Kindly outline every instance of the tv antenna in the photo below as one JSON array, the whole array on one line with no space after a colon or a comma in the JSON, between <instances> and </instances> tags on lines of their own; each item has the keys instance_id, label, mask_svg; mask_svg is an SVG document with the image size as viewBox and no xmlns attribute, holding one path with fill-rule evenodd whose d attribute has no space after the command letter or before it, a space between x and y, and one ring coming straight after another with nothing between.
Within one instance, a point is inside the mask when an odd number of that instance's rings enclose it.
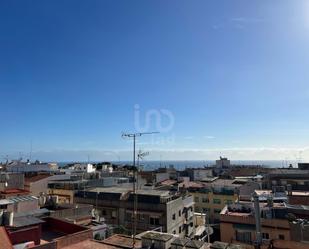
<instances>
[{"instance_id":1,"label":"tv antenna","mask_svg":"<svg viewBox=\"0 0 309 249\"><path fill-rule=\"evenodd\" d=\"M158 132L142 132L138 133L122 133L122 138L126 138L133 139L133 192L134 196L133 207L133 224L132 228L133 242L132 248L134 249L135 247L136 241L136 237L137 217L137 206L138 202L137 197L136 178L137 180L136 174L137 170L136 165L136 138L145 135L150 135L160 133Z\"/></svg>"},{"instance_id":2,"label":"tv antenna","mask_svg":"<svg viewBox=\"0 0 309 249\"><path fill-rule=\"evenodd\" d=\"M32 140L31 138L30 144L30 148L29 159L30 164L32 160L32 153L33 147Z\"/></svg>"},{"instance_id":3,"label":"tv antenna","mask_svg":"<svg viewBox=\"0 0 309 249\"><path fill-rule=\"evenodd\" d=\"M144 157L148 156L149 154L149 152L144 152L140 149L137 155L137 172L141 171L140 170L140 161L144 159ZM137 173L136 186L137 184L137 189L139 189L138 180L138 175Z\"/></svg>"}]
</instances>

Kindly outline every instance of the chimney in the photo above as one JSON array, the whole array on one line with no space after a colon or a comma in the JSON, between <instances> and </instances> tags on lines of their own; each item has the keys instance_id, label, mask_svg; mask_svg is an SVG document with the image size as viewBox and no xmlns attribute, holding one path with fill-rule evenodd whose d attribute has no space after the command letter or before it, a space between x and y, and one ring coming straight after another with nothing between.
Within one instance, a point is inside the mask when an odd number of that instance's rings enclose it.
<instances>
[{"instance_id":1,"label":"chimney","mask_svg":"<svg viewBox=\"0 0 309 249\"><path fill-rule=\"evenodd\" d=\"M13 226L14 214L14 212L5 212L3 215L3 225L9 226Z\"/></svg>"}]
</instances>

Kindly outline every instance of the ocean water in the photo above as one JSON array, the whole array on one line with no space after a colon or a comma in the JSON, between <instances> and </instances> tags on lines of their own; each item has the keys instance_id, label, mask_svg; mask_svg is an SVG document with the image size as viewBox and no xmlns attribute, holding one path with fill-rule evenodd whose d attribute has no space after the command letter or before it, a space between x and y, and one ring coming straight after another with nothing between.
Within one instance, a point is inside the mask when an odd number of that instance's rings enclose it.
<instances>
[{"instance_id":1,"label":"ocean water","mask_svg":"<svg viewBox=\"0 0 309 249\"><path fill-rule=\"evenodd\" d=\"M180 170L184 169L188 167L209 167L215 165L215 160L179 160L157 161L151 161L146 160L140 162L140 164L144 170L152 170L156 169L160 167L168 167L172 164L176 169ZM287 168L291 163L295 167L297 167L297 161L291 161L285 162L287 161L271 160L231 160L231 165L244 165L248 166L257 165L265 167L276 168ZM124 164L132 165L132 161L112 161L112 163L119 165L126 165ZM67 162L59 162L59 167L64 166ZM93 163L99 163L97 162L90 162Z\"/></svg>"},{"instance_id":2,"label":"ocean water","mask_svg":"<svg viewBox=\"0 0 309 249\"><path fill-rule=\"evenodd\" d=\"M173 165L176 169L180 170L189 167L195 168L200 167L210 167L214 165L215 165L215 160L211 161L212 160L190 160L182 161L173 160L169 161L144 161L140 163L143 167L144 170L151 170L155 169L159 167L167 167L171 165ZM257 165L265 167L276 168L288 167L290 163L295 167L297 166L297 162L286 162L273 160L261 161L254 160L246 161L245 160L241 161L235 161L231 161L232 166L233 165L244 165L248 166ZM127 162L131 164L133 163L131 162Z\"/></svg>"}]
</instances>

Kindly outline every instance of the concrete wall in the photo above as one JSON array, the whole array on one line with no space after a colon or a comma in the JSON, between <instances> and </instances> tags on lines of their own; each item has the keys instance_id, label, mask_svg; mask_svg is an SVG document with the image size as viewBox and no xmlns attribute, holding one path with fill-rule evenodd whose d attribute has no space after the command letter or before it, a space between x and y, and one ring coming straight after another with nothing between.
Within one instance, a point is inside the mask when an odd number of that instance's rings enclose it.
<instances>
[{"instance_id":1,"label":"concrete wall","mask_svg":"<svg viewBox=\"0 0 309 249\"><path fill-rule=\"evenodd\" d=\"M199 212L204 213L205 209L207 209L207 215L209 216L210 222L218 222L220 219L220 213L216 212L218 210L222 210L228 202L234 202L238 199L236 194L233 195L215 194L212 192L206 193L194 192L190 193L194 196L195 208L195 212ZM214 199L219 200L220 200L220 203L214 203ZM203 199L208 199L209 202L203 202Z\"/></svg>"},{"instance_id":2,"label":"concrete wall","mask_svg":"<svg viewBox=\"0 0 309 249\"><path fill-rule=\"evenodd\" d=\"M204 168L200 169L196 168L197 169L187 169L187 171L191 181L196 181L201 180L205 178L213 176L213 170L211 169Z\"/></svg>"},{"instance_id":3,"label":"concrete wall","mask_svg":"<svg viewBox=\"0 0 309 249\"><path fill-rule=\"evenodd\" d=\"M229 223L221 222L220 225L220 230L221 240L222 242L231 243L237 243L240 242L236 240L236 232L237 228L235 228L233 223ZM270 240L274 240L279 239L279 235L284 235L284 241L290 241L290 230L288 229L281 229L277 227L276 226L276 222L277 221L273 220L273 226L271 227L262 226L262 233L267 233L269 234L269 238ZM240 231L246 231L251 233L251 241L254 242L256 238L256 235L255 230L250 230L243 228L244 229L240 229ZM251 248L251 244L249 247Z\"/></svg>"},{"instance_id":4,"label":"concrete wall","mask_svg":"<svg viewBox=\"0 0 309 249\"><path fill-rule=\"evenodd\" d=\"M26 228L21 230L13 231L8 230L8 235L13 245L15 244L26 243L24 242L34 241L35 244L38 245L40 244L41 234L41 225L36 225L38 226L34 226Z\"/></svg>"},{"instance_id":5,"label":"concrete wall","mask_svg":"<svg viewBox=\"0 0 309 249\"><path fill-rule=\"evenodd\" d=\"M6 174L0 174L0 191L2 191L6 189L23 189L24 187L24 174L22 173L8 173ZM8 185L6 188L5 183L6 181ZM8 176L8 177L6 176L7 174Z\"/></svg>"},{"instance_id":6,"label":"concrete wall","mask_svg":"<svg viewBox=\"0 0 309 249\"><path fill-rule=\"evenodd\" d=\"M57 195L59 198L59 203L68 203L73 204L74 202L74 191L72 190L56 189L49 189L48 192L51 195Z\"/></svg>"},{"instance_id":7,"label":"concrete wall","mask_svg":"<svg viewBox=\"0 0 309 249\"><path fill-rule=\"evenodd\" d=\"M184 200L180 197L167 203L158 203L156 204L152 203L138 202L138 216L141 215L141 218L138 217L137 226L137 230L140 232L150 230L162 226L163 232L173 233L174 231L179 235L179 227L181 227L180 235L183 236L185 233L183 226L185 221L184 204ZM75 202L78 203L90 204L95 206L98 205L98 209L102 212L102 215L105 219L107 224L112 224L126 227L131 232L133 219L131 218L133 209L133 202L128 201L114 200L104 200L99 198L96 202L96 199L85 198L75 197ZM159 217L159 225L154 225L150 224L150 217ZM112 217L113 212L117 217ZM173 214L175 214L175 221L173 218ZM193 206L193 197L191 200ZM179 217L179 210L181 214ZM193 223L193 216L192 221Z\"/></svg>"},{"instance_id":8,"label":"concrete wall","mask_svg":"<svg viewBox=\"0 0 309 249\"><path fill-rule=\"evenodd\" d=\"M48 193L48 182L52 180L59 180L64 179L68 179L71 177L68 175L53 175L34 182L25 183L25 190L27 190L32 193L31 194L35 196L39 196L41 192L42 193Z\"/></svg>"}]
</instances>

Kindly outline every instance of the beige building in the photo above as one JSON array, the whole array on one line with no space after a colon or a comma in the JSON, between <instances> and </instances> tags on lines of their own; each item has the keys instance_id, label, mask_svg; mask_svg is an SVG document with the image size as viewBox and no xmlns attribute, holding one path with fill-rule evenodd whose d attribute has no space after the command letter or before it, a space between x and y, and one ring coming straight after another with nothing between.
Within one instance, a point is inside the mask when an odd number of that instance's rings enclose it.
<instances>
[{"instance_id":1,"label":"beige building","mask_svg":"<svg viewBox=\"0 0 309 249\"><path fill-rule=\"evenodd\" d=\"M256 220L255 220L253 204L248 202L244 203L240 203L227 206L223 209L220 215L221 223L220 222L221 241L229 243L235 243L240 244L247 249L254 249L254 244L256 240ZM303 243L295 241L291 238L291 229L289 220L287 218L289 213L284 203L260 203L261 215L261 222L262 244L261 248L283 248L288 249L305 248Z\"/></svg>"},{"instance_id":2,"label":"beige building","mask_svg":"<svg viewBox=\"0 0 309 249\"><path fill-rule=\"evenodd\" d=\"M234 183L234 180L225 180L216 178L212 178L209 182L198 182L200 183L193 182L185 183L182 187L188 190L191 195L193 195L195 204L195 212L201 213L205 213L208 217L210 223L220 223L220 214L221 210L225 207L225 205L234 203L238 199L237 189L241 187L242 185Z\"/></svg>"}]
</instances>

